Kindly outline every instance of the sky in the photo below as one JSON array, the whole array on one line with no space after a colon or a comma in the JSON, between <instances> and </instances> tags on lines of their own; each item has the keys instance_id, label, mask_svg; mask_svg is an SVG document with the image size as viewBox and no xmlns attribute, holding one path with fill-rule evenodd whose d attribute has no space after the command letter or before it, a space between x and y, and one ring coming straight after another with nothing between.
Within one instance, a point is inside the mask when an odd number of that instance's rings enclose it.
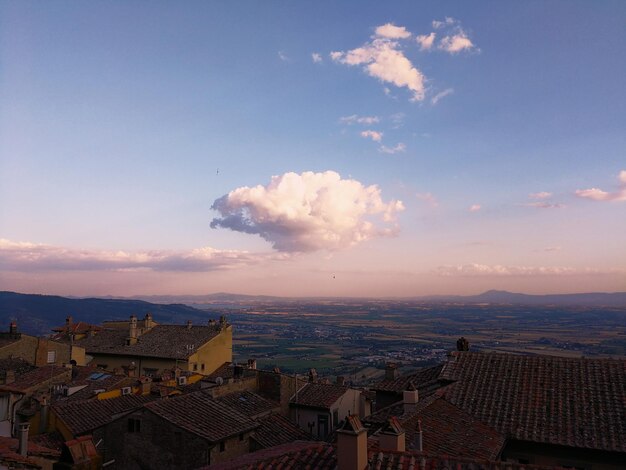
<instances>
[{"instance_id":1,"label":"sky","mask_svg":"<svg viewBox=\"0 0 626 470\"><path fill-rule=\"evenodd\" d=\"M212 2L66 1L36 2L0 0L0 290L66 295L206 294L216 292L294 296L349 296L384 297L477 293L494 288L535 294L626 290L626 1L447 1L269 1Z\"/></svg>"}]
</instances>

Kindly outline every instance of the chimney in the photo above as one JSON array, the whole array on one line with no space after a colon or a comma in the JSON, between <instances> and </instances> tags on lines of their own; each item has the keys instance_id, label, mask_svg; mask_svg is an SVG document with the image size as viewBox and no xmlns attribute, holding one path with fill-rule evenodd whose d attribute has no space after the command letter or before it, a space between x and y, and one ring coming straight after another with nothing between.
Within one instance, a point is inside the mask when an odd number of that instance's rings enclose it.
<instances>
[{"instance_id":1,"label":"chimney","mask_svg":"<svg viewBox=\"0 0 626 470\"><path fill-rule=\"evenodd\" d=\"M26 423L20 423L18 426L18 453L22 456L26 457L28 449L28 434L30 425L27 421Z\"/></svg>"},{"instance_id":2,"label":"chimney","mask_svg":"<svg viewBox=\"0 0 626 470\"><path fill-rule=\"evenodd\" d=\"M418 419L415 435L414 450L420 452L424 451L423 450L423 436L421 424L421 419Z\"/></svg>"},{"instance_id":3,"label":"chimney","mask_svg":"<svg viewBox=\"0 0 626 470\"><path fill-rule=\"evenodd\" d=\"M142 377L140 378L141 388L141 394L144 395L149 395L151 392L151 383L152 381L150 377Z\"/></svg>"},{"instance_id":4,"label":"chimney","mask_svg":"<svg viewBox=\"0 0 626 470\"><path fill-rule=\"evenodd\" d=\"M67 316L66 319L66 328L69 333L71 327L73 324L73 320L72 316Z\"/></svg>"},{"instance_id":5,"label":"chimney","mask_svg":"<svg viewBox=\"0 0 626 470\"><path fill-rule=\"evenodd\" d=\"M16 371L8 369L10 370L6 370L5 375L5 385L7 385L11 384L15 382L15 372Z\"/></svg>"},{"instance_id":6,"label":"chimney","mask_svg":"<svg viewBox=\"0 0 626 470\"><path fill-rule=\"evenodd\" d=\"M10 335L16 335L17 333L17 323L14 321L13 320L10 324L10 326L9 331Z\"/></svg>"},{"instance_id":7,"label":"chimney","mask_svg":"<svg viewBox=\"0 0 626 470\"><path fill-rule=\"evenodd\" d=\"M50 400L48 395L43 395L40 400L41 409L40 410L40 421L39 432L44 433L47 431L49 414L49 404Z\"/></svg>"},{"instance_id":8,"label":"chimney","mask_svg":"<svg viewBox=\"0 0 626 470\"><path fill-rule=\"evenodd\" d=\"M242 365L237 364L235 365L234 366L234 370L233 374L235 379L241 378L243 376L244 368Z\"/></svg>"},{"instance_id":9,"label":"chimney","mask_svg":"<svg viewBox=\"0 0 626 470\"><path fill-rule=\"evenodd\" d=\"M153 318L151 313L147 313L145 316L144 321L144 326L146 330L147 330L151 329L154 325L153 322Z\"/></svg>"},{"instance_id":10,"label":"chimney","mask_svg":"<svg viewBox=\"0 0 626 470\"><path fill-rule=\"evenodd\" d=\"M416 411L419 398L418 391L413 382L410 382L406 390L403 391L403 412L406 414L412 413Z\"/></svg>"},{"instance_id":11,"label":"chimney","mask_svg":"<svg viewBox=\"0 0 626 470\"><path fill-rule=\"evenodd\" d=\"M317 382L318 375L317 374L316 369L312 368L309 372L309 382L313 383Z\"/></svg>"},{"instance_id":12,"label":"chimney","mask_svg":"<svg viewBox=\"0 0 626 470\"><path fill-rule=\"evenodd\" d=\"M396 451L403 452L405 451L405 432L402 428L398 419L395 417L390 418L383 428L379 437L379 444L380 450Z\"/></svg>"},{"instance_id":13,"label":"chimney","mask_svg":"<svg viewBox=\"0 0 626 470\"><path fill-rule=\"evenodd\" d=\"M252 359L248 359L247 363L248 365L248 369L252 370L256 370L257 368L257 363L256 359L254 359L250 358Z\"/></svg>"},{"instance_id":14,"label":"chimney","mask_svg":"<svg viewBox=\"0 0 626 470\"><path fill-rule=\"evenodd\" d=\"M133 345L137 343L137 318L134 314L130 316L129 328L129 332L128 345Z\"/></svg>"},{"instance_id":15,"label":"chimney","mask_svg":"<svg viewBox=\"0 0 626 470\"><path fill-rule=\"evenodd\" d=\"M385 375L385 380L394 380L398 378L399 374L397 368L397 364L393 363L388 363L386 364Z\"/></svg>"},{"instance_id":16,"label":"chimney","mask_svg":"<svg viewBox=\"0 0 626 470\"><path fill-rule=\"evenodd\" d=\"M457 351L469 351L469 347L470 347L469 343L467 339L463 337L462 337L457 340L456 346L457 344Z\"/></svg>"},{"instance_id":17,"label":"chimney","mask_svg":"<svg viewBox=\"0 0 626 470\"><path fill-rule=\"evenodd\" d=\"M346 419L341 428L337 430L337 466L338 470L364 470L367 466L368 462L367 447L367 431L363 426L357 415L349 415Z\"/></svg>"},{"instance_id":18,"label":"chimney","mask_svg":"<svg viewBox=\"0 0 626 470\"><path fill-rule=\"evenodd\" d=\"M336 384L340 386L344 386L345 382L345 377L343 376L337 376L336 379Z\"/></svg>"},{"instance_id":19,"label":"chimney","mask_svg":"<svg viewBox=\"0 0 626 470\"><path fill-rule=\"evenodd\" d=\"M189 320L187 322L187 329L191 329L192 327L192 322L193 321Z\"/></svg>"}]
</instances>

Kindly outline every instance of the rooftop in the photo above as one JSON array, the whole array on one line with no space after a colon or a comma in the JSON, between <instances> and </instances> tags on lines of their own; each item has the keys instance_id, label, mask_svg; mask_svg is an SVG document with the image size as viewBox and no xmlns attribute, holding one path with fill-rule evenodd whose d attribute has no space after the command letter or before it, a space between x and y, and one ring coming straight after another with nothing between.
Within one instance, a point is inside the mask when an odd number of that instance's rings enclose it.
<instances>
[{"instance_id":1,"label":"rooftop","mask_svg":"<svg viewBox=\"0 0 626 470\"><path fill-rule=\"evenodd\" d=\"M15 381L8 386L18 390L25 391L44 383L51 381L58 382L68 380L71 378L71 369L60 366L46 366L44 367L36 368L17 377Z\"/></svg>"},{"instance_id":2,"label":"rooftop","mask_svg":"<svg viewBox=\"0 0 626 470\"><path fill-rule=\"evenodd\" d=\"M218 401L250 418L254 418L260 415L266 414L280 407L280 404L264 398L257 394L249 391L242 391L233 393L217 398Z\"/></svg>"},{"instance_id":3,"label":"rooftop","mask_svg":"<svg viewBox=\"0 0 626 470\"><path fill-rule=\"evenodd\" d=\"M56 414L68 427L71 432L75 436L87 433L107 424L120 415L138 408L151 401L155 400L155 397L148 395L127 395L119 397L103 400L96 399L86 400L78 400L60 403L53 405L52 409Z\"/></svg>"},{"instance_id":4,"label":"rooftop","mask_svg":"<svg viewBox=\"0 0 626 470\"><path fill-rule=\"evenodd\" d=\"M221 331L218 326L161 325L157 325L139 336L136 344L128 345L126 341L129 335L129 331L125 329L104 329L95 336L85 338L76 342L78 346L85 348L87 354L105 354L147 357L154 357L185 360L206 343L218 335Z\"/></svg>"},{"instance_id":5,"label":"rooftop","mask_svg":"<svg viewBox=\"0 0 626 470\"><path fill-rule=\"evenodd\" d=\"M286 418L279 414L274 413L257 420L261 425L255 430L253 438L261 447L267 448L292 442L298 440L312 440L313 438Z\"/></svg>"},{"instance_id":6,"label":"rooftop","mask_svg":"<svg viewBox=\"0 0 626 470\"><path fill-rule=\"evenodd\" d=\"M455 352L442 371L440 378L457 382L444 390L445 399L508 437L520 440L626 453L626 360L606 359L570 358L546 356L528 356L494 353Z\"/></svg>"},{"instance_id":7,"label":"rooftop","mask_svg":"<svg viewBox=\"0 0 626 470\"><path fill-rule=\"evenodd\" d=\"M228 437L252 430L258 426L258 424L240 412L212 398L206 393L200 391L171 398L163 399L146 405L146 409L177 426L201 437L211 442L218 442Z\"/></svg>"},{"instance_id":8,"label":"rooftop","mask_svg":"<svg viewBox=\"0 0 626 470\"><path fill-rule=\"evenodd\" d=\"M290 405L297 405L317 408L328 409L350 389L345 386L341 386L333 384L317 383L308 383L291 398Z\"/></svg>"},{"instance_id":9,"label":"rooftop","mask_svg":"<svg viewBox=\"0 0 626 470\"><path fill-rule=\"evenodd\" d=\"M372 387L372 390L386 392L392 392L401 393L409 387L411 383L419 389L423 388L427 385L432 384L439 379L443 366L444 365L438 365L436 366L417 370L416 372L410 374L404 375L392 380L383 380L379 382Z\"/></svg>"}]
</instances>

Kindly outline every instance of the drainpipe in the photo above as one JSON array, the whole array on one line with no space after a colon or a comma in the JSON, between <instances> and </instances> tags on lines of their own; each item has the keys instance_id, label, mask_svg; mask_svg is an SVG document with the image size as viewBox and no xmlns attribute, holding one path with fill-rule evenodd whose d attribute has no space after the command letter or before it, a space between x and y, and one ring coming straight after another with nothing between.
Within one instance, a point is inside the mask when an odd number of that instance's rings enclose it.
<instances>
[{"instance_id":1,"label":"drainpipe","mask_svg":"<svg viewBox=\"0 0 626 470\"><path fill-rule=\"evenodd\" d=\"M22 456L26 457L28 449L28 434L30 423L26 422L26 423L19 423L18 440L19 440L18 445L18 453Z\"/></svg>"}]
</instances>

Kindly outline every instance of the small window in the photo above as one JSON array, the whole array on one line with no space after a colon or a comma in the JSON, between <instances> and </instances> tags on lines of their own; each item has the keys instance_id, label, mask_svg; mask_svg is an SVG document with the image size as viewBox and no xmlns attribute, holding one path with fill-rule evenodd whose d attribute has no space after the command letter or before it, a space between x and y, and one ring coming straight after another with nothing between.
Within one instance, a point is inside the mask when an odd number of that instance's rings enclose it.
<instances>
[{"instance_id":1,"label":"small window","mask_svg":"<svg viewBox=\"0 0 626 470\"><path fill-rule=\"evenodd\" d=\"M48 351L47 356L47 362L48 364L52 364L56 362L56 351L52 350L53 351Z\"/></svg>"},{"instance_id":2,"label":"small window","mask_svg":"<svg viewBox=\"0 0 626 470\"><path fill-rule=\"evenodd\" d=\"M225 441L221 441L220 444L220 452L224 452L225 450Z\"/></svg>"},{"instance_id":3,"label":"small window","mask_svg":"<svg viewBox=\"0 0 626 470\"><path fill-rule=\"evenodd\" d=\"M128 432L131 433L139 433L140 431L141 423L140 419L136 418L129 418L128 421Z\"/></svg>"},{"instance_id":4,"label":"small window","mask_svg":"<svg viewBox=\"0 0 626 470\"><path fill-rule=\"evenodd\" d=\"M203 362L201 365L201 370L204 371L205 369L205 365Z\"/></svg>"},{"instance_id":5,"label":"small window","mask_svg":"<svg viewBox=\"0 0 626 470\"><path fill-rule=\"evenodd\" d=\"M198 369L198 364L196 363L194 363L193 368L194 371L197 371Z\"/></svg>"}]
</instances>

